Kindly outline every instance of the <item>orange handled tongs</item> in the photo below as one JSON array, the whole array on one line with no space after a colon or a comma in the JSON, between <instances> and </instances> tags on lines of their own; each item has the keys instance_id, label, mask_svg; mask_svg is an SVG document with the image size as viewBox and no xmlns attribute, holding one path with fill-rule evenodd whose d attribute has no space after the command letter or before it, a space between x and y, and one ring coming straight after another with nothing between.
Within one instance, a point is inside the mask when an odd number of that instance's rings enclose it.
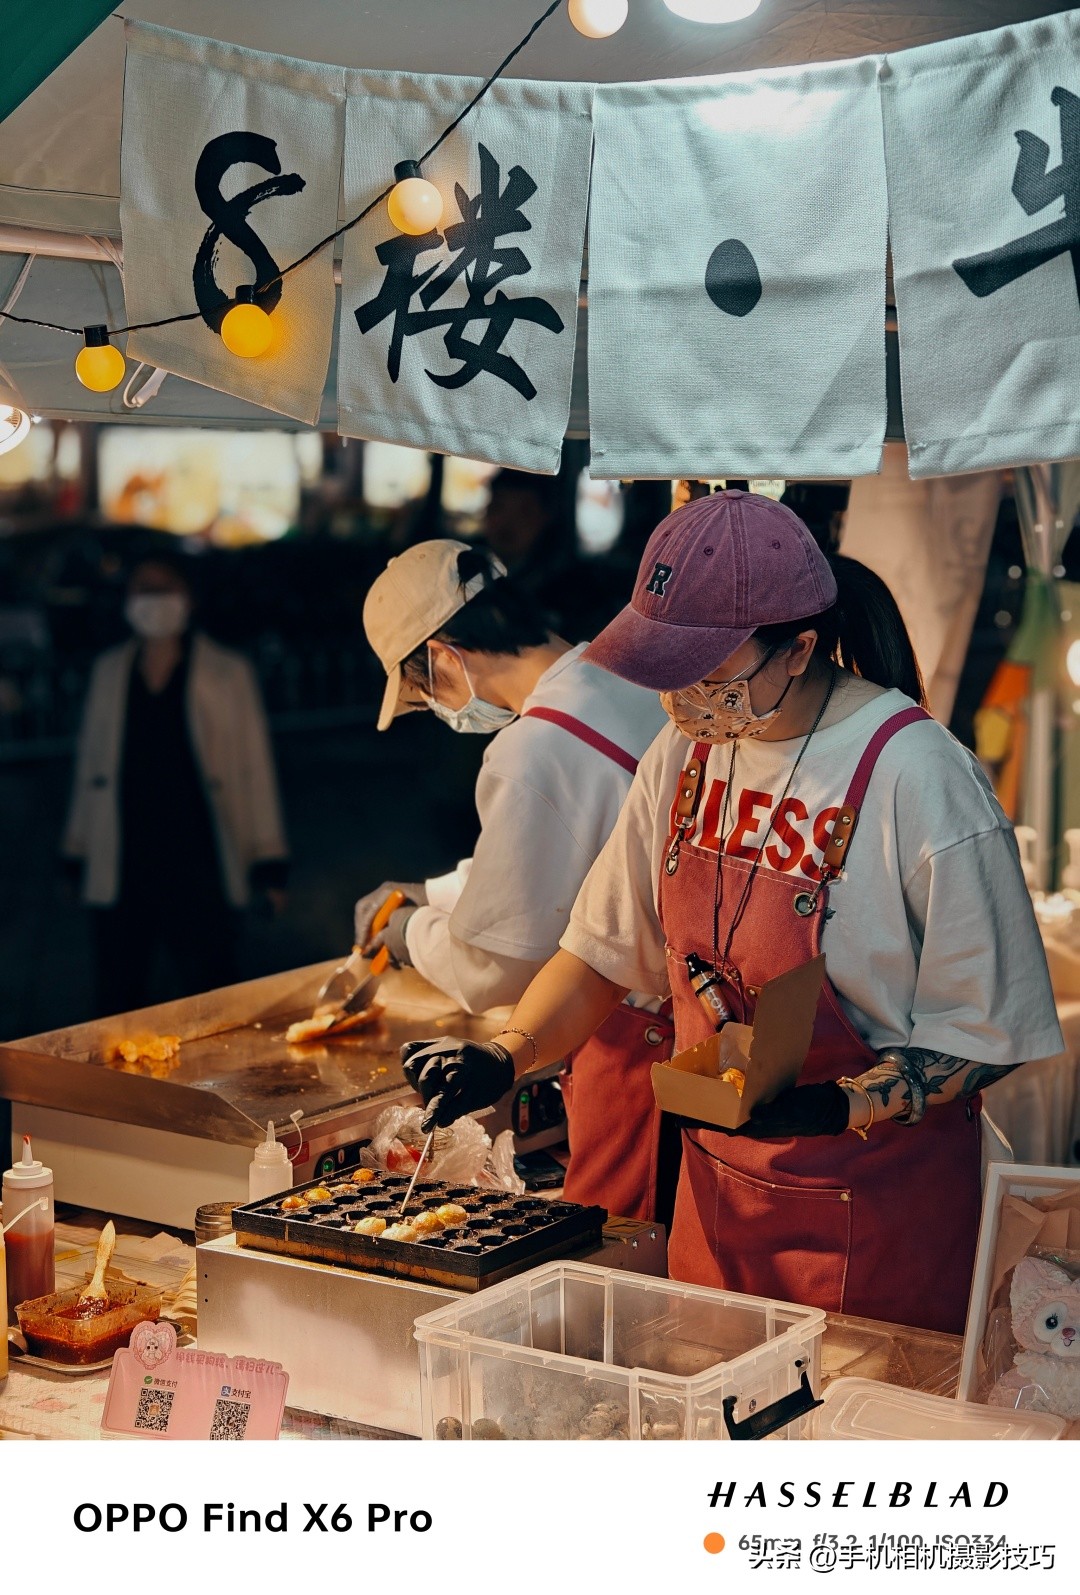
<instances>
[{"instance_id":1,"label":"orange handled tongs","mask_svg":"<svg viewBox=\"0 0 1080 1595\"><path fill-rule=\"evenodd\" d=\"M333 1014L343 1017L356 1013L369 1006L373 1000L381 978L389 962L389 954L384 945L368 960L360 946L355 946L348 959L333 972L318 993L313 1017L320 1018ZM368 935L368 943L385 928L392 914L406 903L405 895L397 889L389 894L373 917Z\"/></svg>"}]
</instances>

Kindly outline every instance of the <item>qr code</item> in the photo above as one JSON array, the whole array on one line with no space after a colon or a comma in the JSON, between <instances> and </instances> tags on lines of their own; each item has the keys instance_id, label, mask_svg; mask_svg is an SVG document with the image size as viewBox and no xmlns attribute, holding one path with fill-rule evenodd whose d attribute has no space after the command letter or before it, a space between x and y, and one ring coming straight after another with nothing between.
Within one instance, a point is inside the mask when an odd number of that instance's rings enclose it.
<instances>
[{"instance_id":1,"label":"qr code","mask_svg":"<svg viewBox=\"0 0 1080 1595\"><path fill-rule=\"evenodd\" d=\"M215 1404L212 1427L210 1434L210 1440L240 1440L244 1438L250 1412L250 1405L244 1402L222 1399L218 1399Z\"/></svg>"},{"instance_id":2,"label":"qr code","mask_svg":"<svg viewBox=\"0 0 1080 1595\"><path fill-rule=\"evenodd\" d=\"M175 1392L152 1388L145 1388L140 1391L135 1422L135 1428L155 1432L167 1431Z\"/></svg>"}]
</instances>

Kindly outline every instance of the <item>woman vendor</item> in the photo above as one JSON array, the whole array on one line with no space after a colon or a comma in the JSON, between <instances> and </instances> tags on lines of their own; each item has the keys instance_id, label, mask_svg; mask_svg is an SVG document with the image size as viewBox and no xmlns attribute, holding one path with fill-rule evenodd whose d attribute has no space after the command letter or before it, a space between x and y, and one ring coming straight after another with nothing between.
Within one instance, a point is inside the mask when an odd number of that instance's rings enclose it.
<instances>
[{"instance_id":1,"label":"woman vendor","mask_svg":"<svg viewBox=\"0 0 1080 1595\"><path fill-rule=\"evenodd\" d=\"M751 1023L760 986L823 951L827 973L801 1078L734 1133L688 1122L668 1257L674 1278L950 1332L963 1330L980 1210L979 1091L1026 1060L1054 1054L1062 1045L1044 956L1011 828L973 757L924 711L918 670L899 612L880 580L851 560L828 562L794 513L762 497L729 490L681 507L657 528L646 550L631 603L596 640L585 656L626 679L657 690L671 722L644 757L617 826L585 881L558 951L520 999L507 1034L485 1046L446 1038L407 1049L407 1070L429 1106L429 1121L444 1124L499 1097L516 1074L558 1058L594 1031L630 987L673 995L677 1051L703 1040L714 1027L690 986L688 958L715 972L731 1019ZM721 1031L722 1066L746 1061Z\"/></svg>"}]
</instances>

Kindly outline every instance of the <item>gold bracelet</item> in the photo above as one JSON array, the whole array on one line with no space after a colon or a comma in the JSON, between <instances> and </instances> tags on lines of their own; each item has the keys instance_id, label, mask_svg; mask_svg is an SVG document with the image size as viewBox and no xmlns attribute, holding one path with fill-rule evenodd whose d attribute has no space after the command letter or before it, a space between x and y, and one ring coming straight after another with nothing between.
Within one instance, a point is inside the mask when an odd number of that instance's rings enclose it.
<instances>
[{"instance_id":1,"label":"gold bracelet","mask_svg":"<svg viewBox=\"0 0 1080 1595\"><path fill-rule=\"evenodd\" d=\"M850 1125L847 1127L865 1141L869 1130L875 1122L875 1104L867 1088L858 1080L848 1077L841 1077L836 1083L841 1087L849 1087L862 1093L867 1100L870 1110L870 1119L865 1126Z\"/></svg>"},{"instance_id":2,"label":"gold bracelet","mask_svg":"<svg viewBox=\"0 0 1080 1595\"><path fill-rule=\"evenodd\" d=\"M533 1050L532 1057L529 1067L530 1069L536 1066L539 1054L539 1048L535 1036L530 1032L522 1028L509 1026L500 1031L493 1039L498 1040L499 1036L510 1034L520 1035L530 1042Z\"/></svg>"}]
</instances>

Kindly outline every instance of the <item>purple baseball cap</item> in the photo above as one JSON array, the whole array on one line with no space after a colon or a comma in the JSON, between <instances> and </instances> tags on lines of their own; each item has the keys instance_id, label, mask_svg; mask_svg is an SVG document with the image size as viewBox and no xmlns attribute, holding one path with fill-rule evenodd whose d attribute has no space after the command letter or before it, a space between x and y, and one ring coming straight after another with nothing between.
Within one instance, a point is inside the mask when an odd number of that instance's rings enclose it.
<instances>
[{"instance_id":1,"label":"purple baseball cap","mask_svg":"<svg viewBox=\"0 0 1080 1595\"><path fill-rule=\"evenodd\" d=\"M837 586L830 565L806 526L790 509L766 497L731 489L690 502L671 513L654 531L645 550L631 601L586 649L583 658L637 684L662 692L684 688L710 675L763 625L799 620L819 614L836 602Z\"/></svg>"}]
</instances>

